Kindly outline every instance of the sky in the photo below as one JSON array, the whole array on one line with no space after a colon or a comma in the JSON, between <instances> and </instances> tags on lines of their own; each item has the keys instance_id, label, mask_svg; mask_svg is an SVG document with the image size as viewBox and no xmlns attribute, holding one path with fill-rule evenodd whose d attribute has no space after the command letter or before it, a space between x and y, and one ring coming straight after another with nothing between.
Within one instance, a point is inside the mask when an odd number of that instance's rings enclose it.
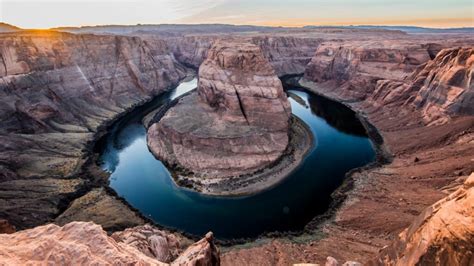
<instances>
[{"instance_id":1,"label":"sky","mask_svg":"<svg viewBox=\"0 0 474 266\"><path fill-rule=\"evenodd\" d=\"M114 24L128 25L143 24L186 23L192 24L203 23L215 23L282 26L329 25L406 25L443 28L450 27L474 27L474 0L82 0L0 0L0 21L15 25L23 28L48 28L62 26L84 26Z\"/></svg>"}]
</instances>

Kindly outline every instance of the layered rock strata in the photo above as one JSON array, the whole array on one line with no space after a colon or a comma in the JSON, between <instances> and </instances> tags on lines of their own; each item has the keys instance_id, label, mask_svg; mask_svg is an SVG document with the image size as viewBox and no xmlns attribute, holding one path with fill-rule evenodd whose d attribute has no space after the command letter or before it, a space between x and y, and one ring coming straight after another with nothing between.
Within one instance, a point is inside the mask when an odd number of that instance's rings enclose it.
<instances>
[{"instance_id":1,"label":"layered rock strata","mask_svg":"<svg viewBox=\"0 0 474 266\"><path fill-rule=\"evenodd\" d=\"M303 73L307 64L308 64L313 56L316 49L321 42L321 38L313 37L309 38L305 37L286 36L258 35L249 37L245 35L240 36L238 35L225 36L207 35L198 35L194 36L187 36L164 39L169 45L178 61L192 68L198 69L207 57L208 52L214 42L219 40L226 41L249 42L259 46L264 56L272 66L278 76Z\"/></svg>"},{"instance_id":2,"label":"layered rock strata","mask_svg":"<svg viewBox=\"0 0 474 266\"><path fill-rule=\"evenodd\" d=\"M411 76L402 81L384 80L378 80L376 90L372 98L374 102L380 105L392 104L402 101L404 105L409 104L413 104L421 110L425 121L429 123L445 123L450 116L469 115L474 115L474 85L473 81L474 65L474 48L452 48L443 50L433 59L420 66Z\"/></svg>"},{"instance_id":3,"label":"layered rock strata","mask_svg":"<svg viewBox=\"0 0 474 266\"><path fill-rule=\"evenodd\" d=\"M61 227L50 224L10 234L0 234L0 265L44 264L83 265L164 265L199 265L219 265L219 251L213 243L212 233L207 234L205 238L191 245L180 255L173 259L176 254L176 243L171 239L164 238L162 232L150 226L129 229L125 232L117 233L111 237L98 225L88 222L72 222Z\"/></svg>"},{"instance_id":4,"label":"layered rock strata","mask_svg":"<svg viewBox=\"0 0 474 266\"><path fill-rule=\"evenodd\" d=\"M279 77L287 75L301 74L304 73L306 66L310 61L315 51L322 41L320 38L314 37L276 36L256 36L251 38L251 42L259 46L261 49L265 58L269 61L276 73Z\"/></svg>"},{"instance_id":5,"label":"layered rock strata","mask_svg":"<svg viewBox=\"0 0 474 266\"><path fill-rule=\"evenodd\" d=\"M138 80L124 66L129 64L138 66L150 63L156 71L163 65L163 78L170 74L172 82L181 71L172 54L181 62L192 58L196 69L203 60L211 42L199 44L195 53L192 40L177 53L177 48L184 38L176 38L170 47L174 54L168 53L165 44L158 38L146 39L126 37L30 33L1 35L0 73L9 73L1 79L1 127L8 125L9 131L2 131L0 138L0 218L11 218L11 223L21 228L49 221L65 208L72 199L81 196L90 181L76 178L77 161L84 156L84 136L91 137L95 127L89 133L82 124L89 121L104 121L128 108L130 101L137 103L143 99L137 86L131 83L120 90L107 94L108 84L114 83L114 89L123 82L111 82L119 76L126 80ZM394 156L392 164L353 172L348 177L347 186L342 189L347 196L344 206L336 212L335 219L316 231L310 224L305 235L294 242L281 238L273 239L258 247L231 250L224 255L224 264L261 264L286 265L298 262L325 262L327 256L334 256L338 261L354 260L365 262L373 257L382 246L389 245L393 237L409 225L426 207L439 200L465 175L474 170L472 160L474 153L474 120L472 115L453 107L468 93L464 92L453 98L449 87L447 99L453 99L453 105L443 99L446 85L438 72L426 95L420 95L417 108L411 103L418 97L417 92L409 93L400 86L411 87L410 71L398 71L395 63L379 70L375 65L351 77L370 75L369 90L363 82L355 82L363 86L347 86L352 80L337 80L339 75L317 83L316 92L345 101L368 117L381 132L388 147ZM382 39L389 40L378 48L389 49L401 43L425 46L430 59L434 58L441 48L465 46L470 36L433 34L427 35L391 34L387 31L368 32L331 28L304 32L301 36L314 36L325 39L325 43L335 42L349 49L355 39L377 43ZM76 106L78 101L87 90L82 89L75 95L75 86L69 85L68 70L61 70L70 54L79 63L79 67L102 102L87 97L100 112ZM77 115L70 124L82 126L54 130L55 134L37 129L36 119L29 118L34 114L41 120L58 122L61 112ZM96 217L97 211L91 203L103 194L92 191L76 202L61 222L81 216L80 210L83 203L90 216ZM61 102L72 101L75 107L71 110L61 107L52 120L48 115L52 111L42 103L49 105L50 99ZM22 57L12 66L5 51L12 47ZM125 50L135 51L132 59L122 55L129 52L114 52L123 42L131 44ZM263 51L268 61L286 57L279 52L269 56ZM432 110L433 106L437 117L422 116L420 110ZM5 77L12 81L16 71L20 81L5 83ZM85 80L79 72L76 82L83 84ZM110 111L101 116L103 102ZM322 74L307 70L308 75L318 77ZM118 66L116 77L111 70L117 61ZM141 73L147 76L151 73L139 67ZM17 99L21 100L16 108L11 108ZM129 212L123 203L120 212ZM437 84L444 84L441 90L436 92ZM299 45L287 51L303 49ZM154 93L162 90L149 86ZM281 47L281 42L276 42L273 47ZM106 206L109 199L99 201ZM100 214L99 219L112 217ZM378 82L391 86L379 87ZM43 43L52 44L48 50ZM142 50L132 49L136 44ZM411 70L417 64L408 64ZM400 63L403 70L408 65ZM61 86L51 86L57 81ZM422 83L430 83L427 77ZM393 68L397 76L390 73ZM468 48L474 44L471 39ZM331 71L337 68L323 68ZM409 104L402 104L410 98ZM443 123L429 123L439 120ZM163 63L169 59L170 64Z\"/></svg>"},{"instance_id":6,"label":"layered rock strata","mask_svg":"<svg viewBox=\"0 0 474 266\"><path fill-rule=\"evenodd\" d=\"M394 43L391 41L384 41L376 42L372 41L364 42L356 42L327 42L320 45L316 51L314 56L306 68L304 76L306 80L316 83L322 83L322 86L337 86L339 97L349 98L352 100L362 100L371 95L376 85L377 80L384 79L397 80L401 80L412 73L418 66L430 60L430 53L427 46L422 45L410 42L402 42Z\"/></svg>"},{"instance_id":7,"label":"layered rock strata","mask_svg":"<svg viewBox=\"0 0 474 266\"><path fill-rule=\"evenodd\" d=\"M437 209L440 205L430 206L455 190L474 169L474 116L466 112L455 112L467 102L474 103L467 97L472 89L469 67L470 48L459 48L441 50L417 68L405 78L401 77L394 80L383 80L377 71L367 73L374 76L376 81L369 90L365 86L348 89L351 78L340 83L335 80L316 82L301 81L310 90L341 101L355 110L373 124L381 135L373 139L387 155L385 163L364 169L359 169L348 174L345 184L334 193L335 199L344 198L342 205L334 213L334 220L325 224L311 223L306 226L305 243L295 241L288 243L286 238L272 239L261 246L231 251L223 254L223 265L244 264L260 264L267 261L278 266L301 262L324 263L327 256L332 256L339 261L356 260L366 264L373 260L384 246L392 247L382 254L383 261L392 264L408 265L416 261L433 264L441 261L456 265L472 261L471 247L471 214L469 210L469 194L458 194L441 201L454 208ZM447 119L441 119L439 124L425 115L426 106L446 106L442 103L449 103L442 112ZM460 75L461 86L448 86L446 80L450 80L457 69L466 69L467 75ZM430 238L418 245L422 232ZM435 97L421 97L422 90ZM446 229L453 229L454 235L446 235ZM399 237L399 233L408 227L407 231ZM443 100L445 94L452 102ZM415 99L427 99L424 103ZM461 205L455 206L458 198ZM315 77L319 73L309 73ZM390 85L382 88L382 84ZM473 46L460 43L467 47Z\"/></svg>"},{"instance_id":8,"label":"layered rock strata","mask_svg":"<svg viewBox=\"0 0 474 266\"><path fill-rule=\"evenodd\" d=\"M19 228L42 224L58 215L68 204L70 200L85 193L88 186L105 176L98 174L90 178L80 178L84 163L89 159L86 155L90 152L90 145L104 126L122 113L164 91L177 83L184 75L181 65L177 63L163 41L145 42L136 37L81 35L43 31L24 31L18 33L2 34L0 38L0 216Z\"/></svg>"},{"instance_id":9,"label":"layered rock strata","mask_svg":"<svg viewBox=\"0 0 474 266\"><path fill-rule=\"evenodd\" d=\"M148 129L148 144L152 152L159 158L171 165L175 165L206 178L222 178L252 173L267 166L280 158L287 148L289 140L288 134L291 112L290 105L281 83L269 63L263 56L259 47L249 43L217 42L211 49L206 60L200 67L197 93L193 93L180 99L167 113Z\"/></svg>"}]
</instances>

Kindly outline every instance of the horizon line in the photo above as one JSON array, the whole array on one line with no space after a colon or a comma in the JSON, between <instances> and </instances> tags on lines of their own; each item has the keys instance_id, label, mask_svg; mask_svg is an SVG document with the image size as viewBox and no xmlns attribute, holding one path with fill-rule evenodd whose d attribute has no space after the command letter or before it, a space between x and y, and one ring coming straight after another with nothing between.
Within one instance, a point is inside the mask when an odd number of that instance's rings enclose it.
<instances>
[{"instance_id":1,"label":"horizon line","mask_svg":"<svg viewBox=\"0 0 474 266\"><path fill-rule=\"evenodd\" d=\"M317 27L335 27L333 28L342 27L406 27L426 29L446 29L444 30L453 29L474 29L474 25L469 26L449 27L435 27L419 26L411 24L396 24L392 25L374 24L344 24L340 25L330 24L308 24L296 26L286 25L269 25L247 24L218 23L147 23L125 24L106 24L86 25L64 26L47 27L29 28L20 27L10 23L4 21L0 21L2 23L18 28L22 30L51 30L63 28L81 28L104 27L121 27L144 26L164 26L168 25L185 26L210 25L235 26L250 26L255 27L278 28L294 28Z\"/></svg>"}]
</instances>

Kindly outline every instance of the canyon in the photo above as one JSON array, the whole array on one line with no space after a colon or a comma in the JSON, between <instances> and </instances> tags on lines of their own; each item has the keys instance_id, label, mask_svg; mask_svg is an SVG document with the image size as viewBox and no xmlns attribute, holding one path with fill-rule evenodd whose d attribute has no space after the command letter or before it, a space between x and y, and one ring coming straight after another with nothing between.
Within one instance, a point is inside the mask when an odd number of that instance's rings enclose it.
<instances>
[{"instance_id":1,"label":"canyon","mask_svg":"<svg viewBox=\"0 0 474 266\"><path fill-rule=\"evenodd\" d=\"M90 152L92 143L108 123L124 112L177 84L185 75L185 70L173 59L164 42L156 42L152 45L136 37L76 35L66 33L37 31L6 34L1 38L1 58L3 66L0 71L1 117L0 179L2 183L0 213L8 213L8 220L19 228L29 227L42 224L55 218L73 199L83 195L93 187L98 187L101 182L106 182L101 175L88 174L84 166L90 158L86 155ZM16 194L16 200L10 196Z\"/></svg>"},{"instance_id":2,"label":"canyon","mask_svg":"<svg viewBox=\"0 0 474 266\"><path fill-rule=\"evenodd\" d=\"M462 265L472 263L473 240L472 201L472 176L468 177L474 170L474 139L473 86L474 38L461 34L408 34L403 32L377 29L327 28L276 29L272 28L219 28L197 33L193 27L183 26L169 33L130 29L127 33L96 33L94 27L74 33L55 31L21 31L0 33L0 217L21 231L11 234L0 234L3 259L20 263L31 259L19 247L30 241L46 241L40 238L46 233L65 236L64 243L48 240L41 247L59 252L48 259L72 261L74 249L60 249L78 237L84 244L76 243L77 247L98 260L156 264L165 257L161 252L144 255L140 248L127 246L119 241L128 229L143 225L149 221L107 187L108 175L96 166L93 146L111 123L127 112L175 86L185 77L193 74L208 56L212 44L218 41L248 43L258 48L277 76L301 74L294 82L310 91L336 100L352 108L381 134L372 140L378 148L377 163L348 172L344 185L334 192L335 205L325 217L316 217L299 235L261 236L257 242L244 246L226 247L220 256L220 262L225 265L245 264L282 265L301 262L324 263L329 255L340 261L359 261L365 263L403 265L438 261ZM433 235L425 246L416 246L421 234L435 231L446 225L451 234L443 230ZM149 229L158 243L177 233L161 229ZM164 253L183 264L187 258L171 246ZM209 264L217 262L215 251L203 251ZM193 245L213 247L211 236ZM98 225L73 221L91 221L114 233L110 238ZM192 250L192 241L183 236L184 241ZM463 253L452 249L453 245L462 247ZM202 252L200 247L183 254ZM115 253L104 255L109 246ZM53 222L62 226L44 225Z\"/></svg>"}]
</instances>

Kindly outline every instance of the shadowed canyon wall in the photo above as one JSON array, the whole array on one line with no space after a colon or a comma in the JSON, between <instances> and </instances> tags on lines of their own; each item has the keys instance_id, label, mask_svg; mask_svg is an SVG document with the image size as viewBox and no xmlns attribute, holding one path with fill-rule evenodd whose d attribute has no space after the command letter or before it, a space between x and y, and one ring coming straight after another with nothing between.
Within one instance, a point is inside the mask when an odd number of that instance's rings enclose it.
<instances>
[{"instance_id":1,"label":"shadowed canyon wall","mask_svg":"<svg viewBox=\"0 0 474 266\"><path fill-rule=\"evenodd\" d=\"M0 216L21 227L41 224L56 215L61 204L87 185L91 181L79 178L80 169L86 160L85 154L90 149L89 144L105 125L122 113L177 84L185 75L183 67L174 60L165 43L156 40L146 42L136 37L81 35L40 31L0 35L0 168Z\"/></svg>"},{"instance_id":2,"label":"shadowed canyon wall","mask_svg":"<svg viewBox=\"0 0 474 266\"><path fill-rule=\"evenodd\" d=\"M213 242L212 233L208 233L206 237L195 243L185 243L176 236L167 234L150 225L130 228L122 232L117 232L110 236L98 225L88 222L72 222L61 227L51 224L40 226L11 234L0 234L0 264L5 265L43 264L90 265L195 265L219 265L219 251Z\"/></svg>"}]
</instances>

